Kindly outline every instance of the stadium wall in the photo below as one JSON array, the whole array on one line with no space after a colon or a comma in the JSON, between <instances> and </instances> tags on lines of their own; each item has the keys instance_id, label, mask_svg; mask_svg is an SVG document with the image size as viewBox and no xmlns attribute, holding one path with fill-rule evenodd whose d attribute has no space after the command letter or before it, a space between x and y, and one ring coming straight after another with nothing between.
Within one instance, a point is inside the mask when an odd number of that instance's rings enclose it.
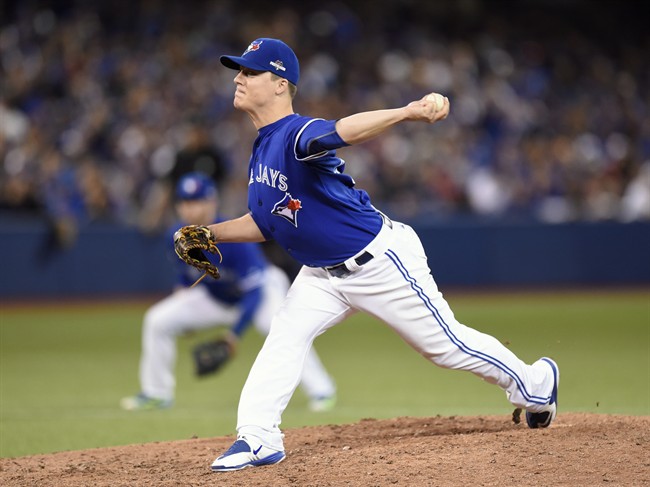
<instances>
[{"instance_id":1,"label":"stadium wall","mask_svg":"<svg viewBox=\"0 0 650 487\"><path fill-rule=\"evenodd\" d=\"M429 255L429 263L440 286L472 287L572 286L650 285L650 223L581 223L557 225L527 224L485 224L484 223L414 224ZM136 230L106 224L89 226L82 230L74 246L69 249L47 253L47 231L42 224L32 223L15 226L0 225L0 259L1 265L0 298L120 296L169 292L173 281L168 245L160 236L145 235Z\"/></svg>"}]
</instances>

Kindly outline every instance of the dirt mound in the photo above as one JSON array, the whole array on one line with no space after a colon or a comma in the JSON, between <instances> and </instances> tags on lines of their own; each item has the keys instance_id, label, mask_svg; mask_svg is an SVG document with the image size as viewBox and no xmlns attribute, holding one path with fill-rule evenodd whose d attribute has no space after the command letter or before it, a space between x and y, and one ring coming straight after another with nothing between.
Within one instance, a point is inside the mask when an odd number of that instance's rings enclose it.
<instances>
[{"instance_id":1,"label":"dirt mound","mask_svg":"<svg viewBox=\"0 0 650 487\"><path fill-rule=\"evenodd\" d=\"M208 467L215 458L231 445L234 436L166 442L0 459L0 484L4 486L94 486L301 486L459 486L552 485L556 486L597 485L650 485L650 417L633 417L587 414L560 414L552 426L545 430L530 430L523 424L516 425L505 416L464 417L397 418L388 420L365 420L349 425L333 425L286 430L287 460L277 465L224 473L212 473Z\"/></svg>"}]
</instances>

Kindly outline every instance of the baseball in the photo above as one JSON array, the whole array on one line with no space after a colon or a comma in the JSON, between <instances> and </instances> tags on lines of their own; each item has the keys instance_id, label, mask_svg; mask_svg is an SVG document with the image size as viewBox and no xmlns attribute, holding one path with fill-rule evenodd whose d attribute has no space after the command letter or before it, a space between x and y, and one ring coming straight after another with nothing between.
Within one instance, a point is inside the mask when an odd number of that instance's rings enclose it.
<instances>
[{"instance_id":1,"label":"baseball","mask_svg":"<svg viewBox=\"0 0 650 487\"><path fill-rule=\"evenodd\" d=\"M435 104L436 111L437 111L441 110L444 106L444 97L441 95L437 93L431 93L425 97L425 100L432 102Z\"/></svg>"}]
</instances>

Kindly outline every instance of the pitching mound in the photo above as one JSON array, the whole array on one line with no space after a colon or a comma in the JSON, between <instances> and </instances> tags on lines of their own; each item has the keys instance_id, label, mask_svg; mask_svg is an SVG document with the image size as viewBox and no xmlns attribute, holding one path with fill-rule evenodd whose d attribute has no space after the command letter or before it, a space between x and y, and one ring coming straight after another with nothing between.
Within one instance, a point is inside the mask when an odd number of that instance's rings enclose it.
<instances>
[{"instance_id":1,"label":"pitching mound","mask_svg":"<svg viewBox=\"0 0 650 487\"><path fill-rule=\"evenodd\" d=\"M287 459L278 465L225 473L211 473L209 464L233 442L233 437L198 439L0 459L0 484L4 486L94 486L301 486L410 486L601 485L650 485L650 417L632 417L586 414L560 414L555 423L547 430L532 430L503 416L464 417L399 418L387 420L366 420L350 425L334 425L286 430Z\"/></svg>"}]
</instances>

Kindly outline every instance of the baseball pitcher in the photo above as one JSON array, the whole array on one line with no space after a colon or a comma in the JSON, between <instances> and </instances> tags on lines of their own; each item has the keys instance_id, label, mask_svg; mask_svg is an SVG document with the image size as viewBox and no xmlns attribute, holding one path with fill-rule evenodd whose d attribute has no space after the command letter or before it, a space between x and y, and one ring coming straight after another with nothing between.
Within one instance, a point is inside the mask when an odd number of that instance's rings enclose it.
<instances>
[{"instance_id":1,"label":"baseball pitcher","mask_svg":"<svg viewBox=\"0 0 650 487\"><path fill-rule=\"evenodd\" d=\"M435 283L421 241L411 226L392 220L372 206L367 192L357 189L335 149L369 140L401 122L437 124L449 115L449 99L434 93L399 108L358 113L335 121L294 114L292 101L299 79L299 63L292 49L279 39L261 38L252 42L241 56L221 56L221 63L235 70L234 108L247 113L258 131L249 164L248 213L240 218L207 226L201 234L206 241L198 247L209 249L223 242L275 240L303 266L272 322L271 330L251 370L242 392L238 410L237 441L212 463L212 470L220 472L277 463L285 458L280 418L296 387L313 339L354 313L363 311L388 323L412 348L438 366L471 372L503 389L512 405L526 410L527 423L531 428L548 427L556 415L559 371L554 361L545 357L528 366L496 339L459 323ZM177 231L176 241L182 255L188 228Z\"/></svg>"}]
</instances>

